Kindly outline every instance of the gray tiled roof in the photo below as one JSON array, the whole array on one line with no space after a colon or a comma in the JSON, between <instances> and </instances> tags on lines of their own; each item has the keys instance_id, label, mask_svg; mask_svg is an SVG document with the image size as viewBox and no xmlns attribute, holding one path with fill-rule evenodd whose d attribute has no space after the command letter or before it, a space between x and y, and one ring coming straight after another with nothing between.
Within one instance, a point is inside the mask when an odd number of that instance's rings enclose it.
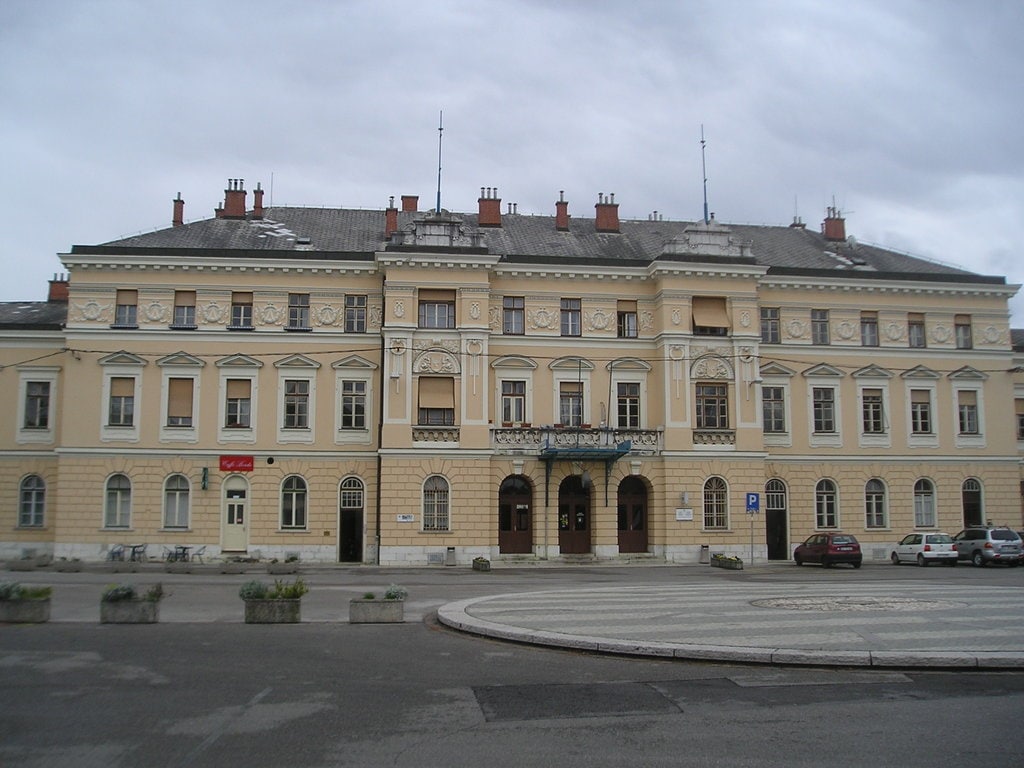
<instances>
[{"instance_id":1,"label":"gray tiled roof","mask_svg":"<svg viewBox=\"0 0 1024 768\"><path fill-rule=\"evenodd\" d=\"M266 209L264 219L207 219L89 247L76 246L73 252L129 252L138 248L241 251L290 251L307 258L309 251L338 257L342 254L368 254L385 248L385 213L380 210L274 207ZM502 227L480 229L487 252L512 260L528 257L557 260L648 262L662 254L666 243L684 232L693 222L658 220L622 220L619 233L598 233L593 219L572 217L569 232L557 231L554 216L502 214ZM860 243L827 241L820 232L800 227L737 225L724 224L738 241L751 243L755 262L777 272L848 273L855 272L866 277L901 277L938 280L1004 282L1002 278L985 277L957 268ZM404 229L424 213L399 212L399 229ZM467 231L477 230L477 215L459 214Z\"/></svg>"},{"instance_id":2,"label":"gray tiled roof","mask_svg":"<svg viewBox=\"0 0 1024 768\"><path fill-rule=\"evenodd\" d=\"M58 302L0 302L0 329L21 330L56 330L62 328L66 320L68 306L66 302Z\"/></svg>"}]
</instances>

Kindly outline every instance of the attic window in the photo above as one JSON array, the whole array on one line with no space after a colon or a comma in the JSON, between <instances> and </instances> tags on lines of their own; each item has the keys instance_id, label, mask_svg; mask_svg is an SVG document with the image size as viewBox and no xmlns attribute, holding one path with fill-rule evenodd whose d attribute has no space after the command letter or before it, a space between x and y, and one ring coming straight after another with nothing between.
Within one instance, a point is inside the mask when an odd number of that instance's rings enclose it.
<instances>
[{"instance_id":1,"label":"attic window","mask_svg":"<svg viewBox=\"0 0 1024 768\"><path fill-rule=\"evenodd\" d=\"M298 237L295 242L299 245L311 245L311 237Z\"/></svg>"}]
</instances>

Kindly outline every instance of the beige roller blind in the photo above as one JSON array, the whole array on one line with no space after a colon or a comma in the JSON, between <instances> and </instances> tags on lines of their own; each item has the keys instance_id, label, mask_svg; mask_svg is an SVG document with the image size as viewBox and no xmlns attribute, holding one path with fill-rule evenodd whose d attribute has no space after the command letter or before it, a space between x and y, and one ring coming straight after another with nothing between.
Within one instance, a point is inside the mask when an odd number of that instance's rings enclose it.
<instances>
[{"instance_id":1,"label":"beige roller blind","mask_svg":"<svg viewBox=\"0 0 1024 768\"><path fill-rule=\"evenodd\" d=\"M958 392L958 401L960 405L966 405L973 406L977 405L977 393L972 390L966 390Z\"/></svg>"},{"instance_id":2,"label":"beige roller blind","mask_svg":"<svg viewBox=\"0 0 1024 768\"><path fill-rule=\"evenodd\" d=\"M247 379L229 379L227 382L226 393L228 399L245 399L250 397L251 387L251 381Z\"/></svg>"},{"instance_id":3,"label":"beige roller blind","mask_svg":"<svg viewBox=\"0 0 1024 768\"><path fill-rule=\"evenodd\" d=\"M195 306L196 302L196 291L175 291L175 306Z\"/></svg>"},{"instance_id":4,"label":"beige roller blind","mask_svg":"<svg viewBox=\"0 0 1024 768\"><path fill-rule=\"evenodd\" d=\"M173 378L169 380L168 393L168 417L192 417L192 402L193 380L189 378Z\"/></svg>"},{"instance_id":5,"label":"beige roller blind","mask_svg":"<svg viewBox=\"0 0 1024 768\"><path fill-rule=\"evenodd\" d=\"M919 389L911 391L911 403L930 403L930 394L928 390L922 390Z\"/></svg>"},{"instance_id":6,"label":"beige roller blind","mask_svg":"<svg viewBox=\"0 0 1024 768\"><path fill-rule=\"evenodd\" d=\"M418 300L423 301L450 302L455 300L456 291L447 289L424 289L422 288L418 290Z\"/></svg>"},{"instance_id":7,"label":"beige roller blind","mask_svg":"<svg viewBox=\"0 0 1024 768\"><path fill-rule=\"evenodd\" d=\"M137 290L120 289L116 291L116 303L119 305L133 305L137 304Z\"/></svg>"},{"instance_id":8,"label":"beige roller blind","mask_svg":"<svg viewBox=\"0 0 1024 768\"><path fill-rule=\"evenodd\" d=\"M724 297L693 297L692 304L693 326L721 328L730 328L731 324L726 306L726 301Z\"/></svg>"},{"instance_id":9,"label":"beige roller blind","mask_svg":"<svg viewBox=\"0 0 1024 768\"><path fill-rule=\"evenodd\" d=\"M454 408L454 379L439 377L421 377L418 384L419 388L419 408Z\"/></svg>"},{"instance_id":10,"label":"beige roller blind","mask_svg":"<svg viewBox=\"0 0 1024 768\"><path fill-rule=\"evenodd\" d=\"M112 377L110 385L110 393L112 397L130 397L134 395L134 378L128 377Z\"/></svg>"},{"instance_id":11,"label":"beige roller blind","mask_svg":"<svg viewBox=\"0 0 1024 768\"><path fill-rule=\"evenodd\" d=\"M1015 413L1018 415L1024 415L1024 399L1015 399Z\"/></svg>"}]
</instances>

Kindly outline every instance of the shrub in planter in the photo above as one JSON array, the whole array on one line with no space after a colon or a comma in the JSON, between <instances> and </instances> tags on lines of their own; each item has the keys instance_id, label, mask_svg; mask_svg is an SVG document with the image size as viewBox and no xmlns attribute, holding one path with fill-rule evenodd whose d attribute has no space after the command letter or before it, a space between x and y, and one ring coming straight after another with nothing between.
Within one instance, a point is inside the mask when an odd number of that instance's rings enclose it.
<instances>
[{"instance_id":1,"label":"shrub in planter","mask_svg":"<svg viewBox=\"0 0 1024 768\"><path fill-rule=\"evenodd\" d=\"M393 584L386 589L383 599L377 599L373 593L365 593L363 597L350 600L349 611L349 623L399 623L404 622L404 601L408 593L404 587Z\"/></svg>"},{"instance_id":2,"label":"shrub in planter","mask_svg":"<svg viewBox=\"0 0 1024 768\"><path fill-rule=\"evenodd\" d=\"M491 562L487 558L481 557L475 557L472 561L472 569L479 571L491 571Z\"/></svg>"},{"instance_id":3,"label":"shrub in planter","mask_svg":"<svg viewBox=\"0 0 1024 768\"><path fill-rule=\"evenodd\" d=\"M116 584L108 586L101 595L100 610L100 623L156 623L159 619L159 604L165 594L161 583L156 583L140 595L133 584Z\"/></svg>"},{"instance_id":4,"label":"shrub in planter","mask_svg":"<svg viewBox=\"0 0 1024 768\"><path fill-rule=\"evenodd\" d=\"M710 566L728 569L739 570L743 570L743 563L742 559L736 556L727 556L722 553L714 553L711 557L710 562Z\"/></svg>"},{"instance_id":5,"label":"shrub in planter","mask_svg":"<svg viewBox=\"0 0 1024 768\"><path fill-rule=\"evenodd\" d=\"M301 599L310 589L300 577L290 583L275 579L273 586L258 580L249 581L240 586L239 594L245 604L245 623L299 623L301 619Z\"/></svg>"},{"instance_id":6,"label":"shrub in planter","mask_svg":"<svg viewBox=\"0 0 1024 768\"><path fill-rule=\"evenodd\" d=\"M43 587L25 586L15 582L0 582L0 623L40 623L48 621L50 617L50 601L52 593L52 587Z\"/></svg>"}]
</instances>

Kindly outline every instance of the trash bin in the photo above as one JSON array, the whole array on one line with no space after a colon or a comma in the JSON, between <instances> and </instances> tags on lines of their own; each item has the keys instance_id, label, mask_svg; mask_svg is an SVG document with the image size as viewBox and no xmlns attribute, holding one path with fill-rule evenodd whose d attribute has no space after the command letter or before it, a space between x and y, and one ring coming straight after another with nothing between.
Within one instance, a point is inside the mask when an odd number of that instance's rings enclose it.
<instances>
[{"instance_id":1,"label":"trash bin","mask_svg":"<svg viewBox=\"0 0 1024 768\"><path fill-rule=\"evenodd\" d=\"M700 545L699 559L699 563L704 564L710 564L710 556L709 545Z\"/></svg>"},{"instance_id":2,"label":"trash bin","mask_svg":"<svg viewBox=\"0 0 1024 768\"><path fill-rule=\"evenodd\" d=\"M456 547L447 547L445 558L445 566L456 566Z\"/></svg>"}]
</instances>

